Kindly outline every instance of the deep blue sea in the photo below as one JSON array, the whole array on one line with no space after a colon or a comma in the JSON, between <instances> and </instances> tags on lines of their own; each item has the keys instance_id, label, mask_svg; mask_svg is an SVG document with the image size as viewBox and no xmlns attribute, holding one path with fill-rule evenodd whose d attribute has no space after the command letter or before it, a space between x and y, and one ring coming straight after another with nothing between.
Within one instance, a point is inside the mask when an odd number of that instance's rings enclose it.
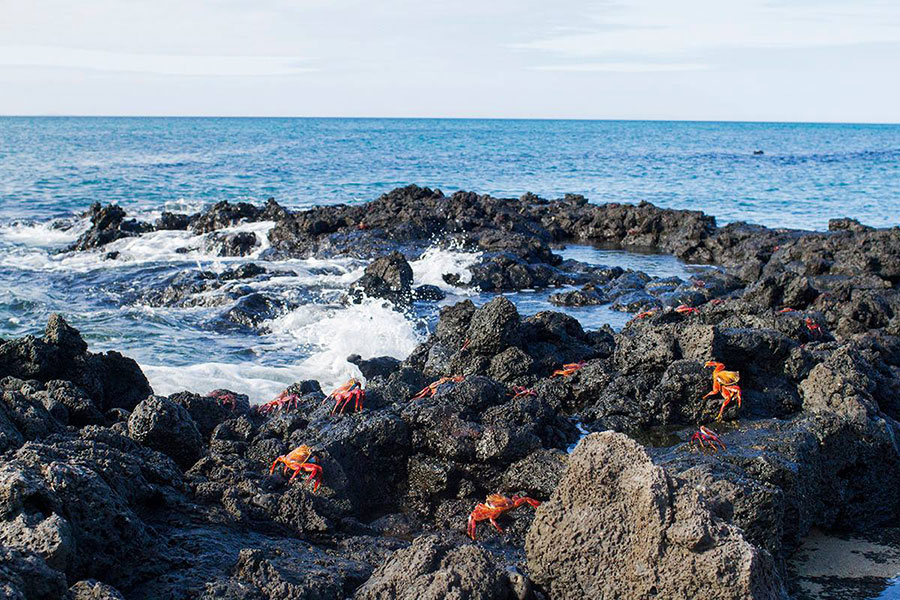
<instances>
[{"instance_id":1,"label":"deep blue sea","mask_svg":"<svg viewBox=\"0 0 900 600\"><path fill-rule=\"evenodd\" d=\"M143 304L139 295L175 273L188 269L222 270L247 259L220 259L203 252L202 242L183 232L162 232L113 244L122 258L105 262L99 253L59 254L86 226L78 215L94 201L119 203L137 218L152 218L164 209L192 211L222 199L262 201L271 195L288 208L369 200L397 186L415 183L452 191L462 189L514 197L530 191L551 199L568 192L585 194L592 202L651 202L665 207L699 209L715 216L720 224L741 220L777 227L825 229L829 218L851 216L876 227L900 224L900 126L882 125L514 120L129 118L0 118L0 336L7 337L40 331L50 311L61 311L83 331L93 349L118 349L138 359L158 393L230 387L263 401L297 378L316 377L328 386L354 371L344 358L349 354L405 356L426 333L434 318L434 306L404 316L376 302L347 307L340 303L341 291L360 274L364 265L349 259L288 261L265 265L282 276L253 284L258 291L281 296L298 307L266 324L262 333L225 326L220 318L228 303L186 309L156 308ZM617 264L657 274L687 277L690 267L670 258L572 247L566 252L588 262ZM417 282L444 285L441 274L465 269L475 258L471 254L434 249L413 263ZM568 310L587 327L620 326L629 316L601 307ZM547 292L523 292L512 297L524 314L547 309ZM467 296L480 303L485 297L448 288L450 302ZM264 236L267 224L248 227ZM186 255L174 250L185 246L196 248Z\"/></svg>"}]
</instances>

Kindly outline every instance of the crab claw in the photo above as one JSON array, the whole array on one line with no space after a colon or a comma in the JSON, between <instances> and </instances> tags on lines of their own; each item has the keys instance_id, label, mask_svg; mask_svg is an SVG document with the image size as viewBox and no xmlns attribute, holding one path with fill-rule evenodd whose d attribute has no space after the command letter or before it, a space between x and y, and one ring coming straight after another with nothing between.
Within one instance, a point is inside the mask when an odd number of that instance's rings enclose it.
<instances>
[{"instance_id":1,"label":"crab claw","mask_svg":"<svg viewBox=\"0 0 900 600\"><path fill-rule=\"evenodd\" d=\"M470 538L474 541L476 539L475 536L476 526L477 522L474 517L474 512L469 515L468 519L467 528L467 533Z\"/></svg>"}]
</instances>

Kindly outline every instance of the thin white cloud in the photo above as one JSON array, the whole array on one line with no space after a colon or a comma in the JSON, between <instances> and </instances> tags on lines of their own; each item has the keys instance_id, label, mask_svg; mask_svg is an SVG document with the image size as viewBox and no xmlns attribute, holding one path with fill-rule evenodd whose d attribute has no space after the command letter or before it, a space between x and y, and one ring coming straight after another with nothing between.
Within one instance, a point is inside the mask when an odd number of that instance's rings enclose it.
<instances>
[{"instance_id":1,"label":"thin white cloud","mask_svg":"<svg viewBox=\"0 0 900 600\"><path fill-rule=\"evenodd\" d=\"M576 64L542 65L531 67L531 70L542 71L577 72L596 72L629 73L674 72L697 71L708 70L708 65L700 63L669 63L665 64L644 62L609 62L607 63L586 63Z\"/></svg>"},{"instance_id":2,"label":"thin white cloud","mask_svg":"<svg viewBox=\"0 0 900 600\"><path fill-rule=\"evenodd\" d=\"M141 54L43 46L0 46L0 67L41 67L141 73L164 75L228 77L267 76L279 76L290 75L315 70L303 64L304 58L287 56L212 56L161 54Z\"/></svg>"},{"instance_id":3,"label":"thin white cloud","mask_svg":"<svg viewBox=\"0 0 900 600\"><path fill-rule=\"evenodd\" d=\"M722 2L718 0L686 0L679 2L664 0L636 0L620 10L590 15L585 20L585 31L546 36L526 42L512 44L512 48L539 51L563 57L579 58L598 57L618 57L683 56L720 49L735 48L803 48L845 46L867 43L887 43L900 42L900 13L896 6L873 0L859 0L851 5L774 4L767 0L748 0L740 2Z\"/></svg>"}]
</instances>

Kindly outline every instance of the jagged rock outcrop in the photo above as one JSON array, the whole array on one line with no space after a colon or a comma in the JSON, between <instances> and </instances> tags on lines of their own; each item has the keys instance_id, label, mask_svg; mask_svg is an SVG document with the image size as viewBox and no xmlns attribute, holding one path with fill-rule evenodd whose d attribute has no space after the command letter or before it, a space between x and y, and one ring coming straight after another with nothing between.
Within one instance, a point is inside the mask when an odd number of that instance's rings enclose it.
<instances>
[{"instance_id":1,"label":"jagged rock outcrop","mask_svg":"<svg viewBox=\"0 0 900 600\"><path fill-rule=\"evenodd\" d=\"M771 557L745 540L740 530L714 516L697 491L668 475L664 469L655 465L640 445L622 434L602 433L585 437L572 455L568 469L550 500L539 507L525 542L531 576L556 599L595 598L676 598L699 597L736 599L757 598L761 599L788 598L775 570Z\"/></svg>"}]
</instances>

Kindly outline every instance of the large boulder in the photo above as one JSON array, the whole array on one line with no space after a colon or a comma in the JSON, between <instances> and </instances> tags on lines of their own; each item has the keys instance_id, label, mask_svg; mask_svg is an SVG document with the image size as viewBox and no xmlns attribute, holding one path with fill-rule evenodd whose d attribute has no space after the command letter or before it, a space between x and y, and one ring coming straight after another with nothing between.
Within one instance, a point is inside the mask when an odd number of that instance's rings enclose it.
<instances>
[{"instance_id":1,"label":"large boulder","mask_svg":"<svg viewBox=\"0 0 900 600\"><path fill-rule=\"evenodd\" d=\"M526 538L526 550L531 577L555 599L595 598L640 599L651 597L662 598L761 599L786 598L786 593L768 553L748 543L739 529L713 516L698 491L669 476L663 468L654 465L646 451L636 442L621 434L607 432L588 435L573 452L569 467L551 499L541 505Z\"/></svg>"},{"instance_id":2,"label":"large boulder","mask_svg":"<svg viewBox=\"0 0 900 600\"><path fill-rule=\"evenodd\" d=\"M149 383L135 361L114 351L96 355L87 351L87 345L77 331L69 325L61 315L54 314L49 318L43 339L30 336L4 342L0 346L0 378L10 376L25 380L33 379L42 382L57 380L69 381L85 391L101 412L114 408L124 408L129 410L153 392Z\"/></svg>"}]
</instances>

